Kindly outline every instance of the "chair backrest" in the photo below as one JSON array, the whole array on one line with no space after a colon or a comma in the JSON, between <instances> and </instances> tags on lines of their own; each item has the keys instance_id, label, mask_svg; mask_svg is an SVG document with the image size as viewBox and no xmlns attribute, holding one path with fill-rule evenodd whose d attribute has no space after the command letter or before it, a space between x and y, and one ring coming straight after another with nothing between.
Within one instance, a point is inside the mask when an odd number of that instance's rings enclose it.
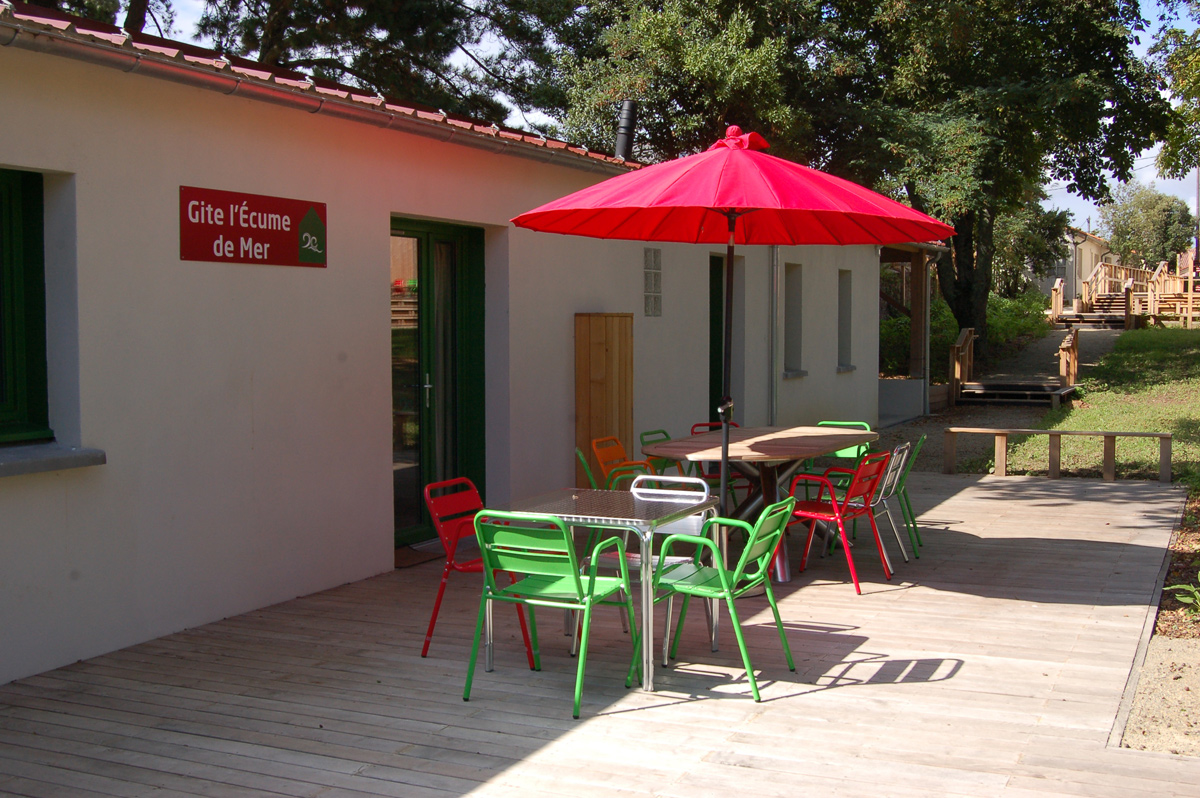
<instances>
[{"instance_id":1,"label":"chair backrest","mask_svg":"<svg viewBox=\"0 0 1200 798\"><path fill-rule=\"evenodd\" d=\"M894 495L899 486L900 480L910 456L912 446L911 442L904 442L895 447L892 451L884 477L881 484L874 497L875 502L882 501Z\"/></svg>"},{"instance_id":2,"label":"chair backrest","mask_svg":"<svg viewBox=\"0 0 1200 798\"><path fill-rule=\"evenodd\" d=\"M711 497L709 483L702 479L692 477L656 475L651 474L634 477L631 489L635 497L648 500L692 502L706 500Z\"/></svg>"},{"instance_id":3,"label":"chair backrest","mask_svg":"<svg viewBox=\"0 0 1200 798\"><path fill-rule=\"evenodd\" d=\"M696 435L715 430L719 430L722 426L721 422L702 422L691 425L690 435ZM735 428L739 427L738 423L730 421L728 426Z\"/></svg>"},{"instance_id":4,"label":"chair backrest","mask_svg":"<svg viewBox=\"0 0 1200 798\"><path fill-rule=\"evenodd\" d=\"M880 452L873 454L868 454L861 459L847 488L842 501L842 511L845 516L854 504L858 508L870 506L874 495L882 483L882 479L892 452Z\"/></svg>"},{"instance_id":5,"label":"chair backrest","mask_svg":"<svg viewBox=\"0 0 1200 798\"><path fill-rule=\"evenodd\" d=\"M584 473L587 478L591 488L596 489L598 488L597 484L589 464L584 453L576 446L575 453L582 466Z\"/></svg>"},{"instance_id":6,"label":"chair backrest","mask_svg":"<svg viewBox=\"0 0 1200 798\"><path fill-rule=\"evenodd\" d=\"M731 583L734 587L745 578L753 578L767 573L779 540L792 516L792 511L797 499L789 496L783 500L764 509L755 524L740 558L732 573Z\"/></svg>"},{"instance_id":7,"label":"chair backrest","mask_svg":"<svg viewBox=\"0 0 1200 798\"><path fill-rule=\"evenodd\" d=\"M427 484L424 489L424 498L436 531L449 559L453 557L458 541L463 537L470 537L473 533L472 518L483 506L479 493L471 480L463 477Z\"/></svg>"},{"instance_id":8,"label":"chair backrest","mask_svg":"<svg viewBox=\"0 0 1200 798\"><path fill-rule=\"evenodd\" d=\"M917 458L926 439L927 435L923 434L913 447L909 455L908 460L899 478L896 490L899 491L904 490L907 478Z\"/></svg>"},{"instance_id":9,"label":"chair backrest","mask_svg":"<svg viewBox=\"0 0 1200 798\"><path fill-rule=\"evenodd\" d=\"M611 436L595 439L590 443L601 473L601 475L606 481L613 467L629 460L623 445L618 438Z\"/></svg>"},{"instance_id":10,"label":"chair backrest","mask_svg":"<svg viewBox=\"0 0 1200 798\"><path fill-rule=\"evenodd\" d=\"M652 475L656 472L648 461L626 461L615 466L611 469L605 482L605 490L622 490L626 484L631 482L636 478L643 475Z\"/></svg>"},{"instance_id":11,"label":"chair backrest","mask_svg":"<svg viewBox=\"0 0 1200 798\"><path fill-rule=\"evenodd\" d=\"M671 440L669 433L661 429L657 429L640 433L639 438L639 442L642 448L653 443L662 442ZM656 473L662 473L668 468L677 466L676 462L668 458L657 457L648 458Z\"/></svg>"},{"instance_id":12,"label":"chair backrest","mask_svg":"<svg viewBox=\"0 0 1200 798\"><path fill-rule=\"evenodd\" d=\"M573 586L578 600L583 600L584 594L579 567L570 531L559 517L541 514L492 511L484 509L476 515L474 525L483 562L483 568L489 592L498 592L494 574L497 570L526 575L559 577L564 578L562 586Z\"/></svg>"},{"instance_id":13,"label":"chair backrest","mask_svg":"<svg viewBox=\"0 0 1200 798\"><path fill-rule=\"evenodd\" d=\"M869 450L869 444L864 443L842 449L832 453L830 456L837 458L856 459L856 460L866 454ZM817 426L862 429L868 431L872 430L869 423L858 421L819 421Z\"/></svg>"}]
</instances>

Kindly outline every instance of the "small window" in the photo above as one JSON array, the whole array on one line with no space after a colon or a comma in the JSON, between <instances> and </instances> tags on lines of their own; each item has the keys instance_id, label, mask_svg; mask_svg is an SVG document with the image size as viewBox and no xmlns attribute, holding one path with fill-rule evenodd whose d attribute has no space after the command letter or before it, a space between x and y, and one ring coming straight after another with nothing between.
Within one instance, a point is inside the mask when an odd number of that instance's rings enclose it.
<instances>
[{"instance_id":1,"label":"small window","mask_svg":"<svg viewBox=\"0 0 1200 798\"><path fill-rule=\"evenodd\" d=\"M644 315L648 317L658 317L662 315L662 288L661 249L653 248L645 248L643 276L644 280Z\"/></svg>"},{"instance_id":2,"label":"small window","mask_svg":"<svg viewBox=\"0 0 1200 798\"><path fill-rule=\"evenodd\" d=\"M43 187L41 174L0 169L0 442L43 440L53 438L48 421L43 234Z\"/></svg>"},{"instance_id":3,"label":"small window","mask_svg":"<svg viewBox=\"0 0 1200 798\"><path fill-rule=\"evenodd\" d=\"M803 299L802 265L789 263L784 266L784 309L783 313L784 327L784 378L803 376L802 335Z\"/></svg>"},{"instance_id":4,"label":"small window","mask_svg":"<svg viewBox=\"0 0 1200 798\"><path fill-rule=\"evenodd\" d=\"M838 337L838 371L853 370L851 333L852 329L852 274L850 270L838 270L838 321L837 325Z\"/></svg>"}]
</instances>

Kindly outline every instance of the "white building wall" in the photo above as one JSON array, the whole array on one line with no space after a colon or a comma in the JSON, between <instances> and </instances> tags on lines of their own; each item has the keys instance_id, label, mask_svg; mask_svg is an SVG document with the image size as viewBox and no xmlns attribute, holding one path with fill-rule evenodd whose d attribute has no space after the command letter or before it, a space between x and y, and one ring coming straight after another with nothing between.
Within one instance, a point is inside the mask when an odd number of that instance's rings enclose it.
<instances>
[{"instance_id":1,"label":"white building wall","mask_svg":"<svg viewBox=\"0 0 1200 798\"><path fill-rule=\"evenodd\" d=\"M411 216L477 226L485 229L488 500L493 503L567 484L573 475L573 314L591 311L635 313L635 430L664 427L677 436L708 415L708 248L663 245L663 316L642 316L642 243L597 241L516 231L508 218L602 178L601 174L450 144L12 48L0 51L0 167L46 172L51 420L62 442L105 450L107 466L0 479L0 683L168 633L389 570L393 566L388 281L390 217ZM780 422L795 423L848 414L875 421L877 267L872 247L837 250L799 249L797 256L832 269L814 269L804 336L813 344L809 376L781 386ZM327 204L329 267L318 269L179 261L178 198L181 184L309 200ZM746 248L738 292L741 346L738 420L751 425L766 422L769 273L767 248ZM862 312L858 371L836 375L820 342L832 323L819 293L836 284L836 264L855 269L855 304Z\"/></svg>"}]
</instances>

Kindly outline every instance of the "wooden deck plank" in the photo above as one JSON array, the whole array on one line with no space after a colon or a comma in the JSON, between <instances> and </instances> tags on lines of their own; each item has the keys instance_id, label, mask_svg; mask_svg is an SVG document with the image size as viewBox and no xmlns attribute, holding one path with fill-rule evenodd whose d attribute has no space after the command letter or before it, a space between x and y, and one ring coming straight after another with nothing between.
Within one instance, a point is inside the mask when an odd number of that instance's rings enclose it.
<instances>
[{"instance_id":1,"label":"wooden deck plank","mask_svg":"<svg viewBox=\"0 0 1200 798\"><path fill-rule=\"evenodd\" d=\"M860 535L854 550L865 592L855 595L842 552L812 559L808 571L776 589L798 670L787 672L764 598L743 599L739 608L765 701L753 703L726 620L720 652L709 652L700 615L689 620L675 665L656 674L657 694L623 689L630 644L612 613L596 617L580 722L569 718L575 667L557 614L539 617L544 669L528 671L515 619L498 611L497 663L492 674L478 670L471 702L460 698L478 597L478 581L458 573L447 594L428 659L418 656L441 568L432 562L186 631L0 687L0 795L156 795L484 796L705 796L751 791L765 795L1027 797L1079 795L1195 795L1200 762L1107 746L1182 494L1157 484L913 474L909 484L927 545L886 582L868 539ZM803 539L791 536L794 566Z\"/></svg>"}]
</instances>

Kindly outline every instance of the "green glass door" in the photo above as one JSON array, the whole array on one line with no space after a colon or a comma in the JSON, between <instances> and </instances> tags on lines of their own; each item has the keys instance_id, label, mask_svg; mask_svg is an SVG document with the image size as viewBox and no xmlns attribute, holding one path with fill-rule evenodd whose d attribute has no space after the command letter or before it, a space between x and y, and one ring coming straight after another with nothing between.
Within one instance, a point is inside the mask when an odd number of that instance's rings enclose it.
<instances>
[{"instance_id":1,"label":"green glass door","mask_svg":"<svg viewBox=\"0 0 1200 798\"><path fill-rule=\"evenodd\" d=\"M433 537L423 499L423 488L428 483L466 475L483 491L483 297L482 230L407 220L393 220L391 244L391 341L392 351L394 515L397 546Z\"/></svg>"}]
</instances>

